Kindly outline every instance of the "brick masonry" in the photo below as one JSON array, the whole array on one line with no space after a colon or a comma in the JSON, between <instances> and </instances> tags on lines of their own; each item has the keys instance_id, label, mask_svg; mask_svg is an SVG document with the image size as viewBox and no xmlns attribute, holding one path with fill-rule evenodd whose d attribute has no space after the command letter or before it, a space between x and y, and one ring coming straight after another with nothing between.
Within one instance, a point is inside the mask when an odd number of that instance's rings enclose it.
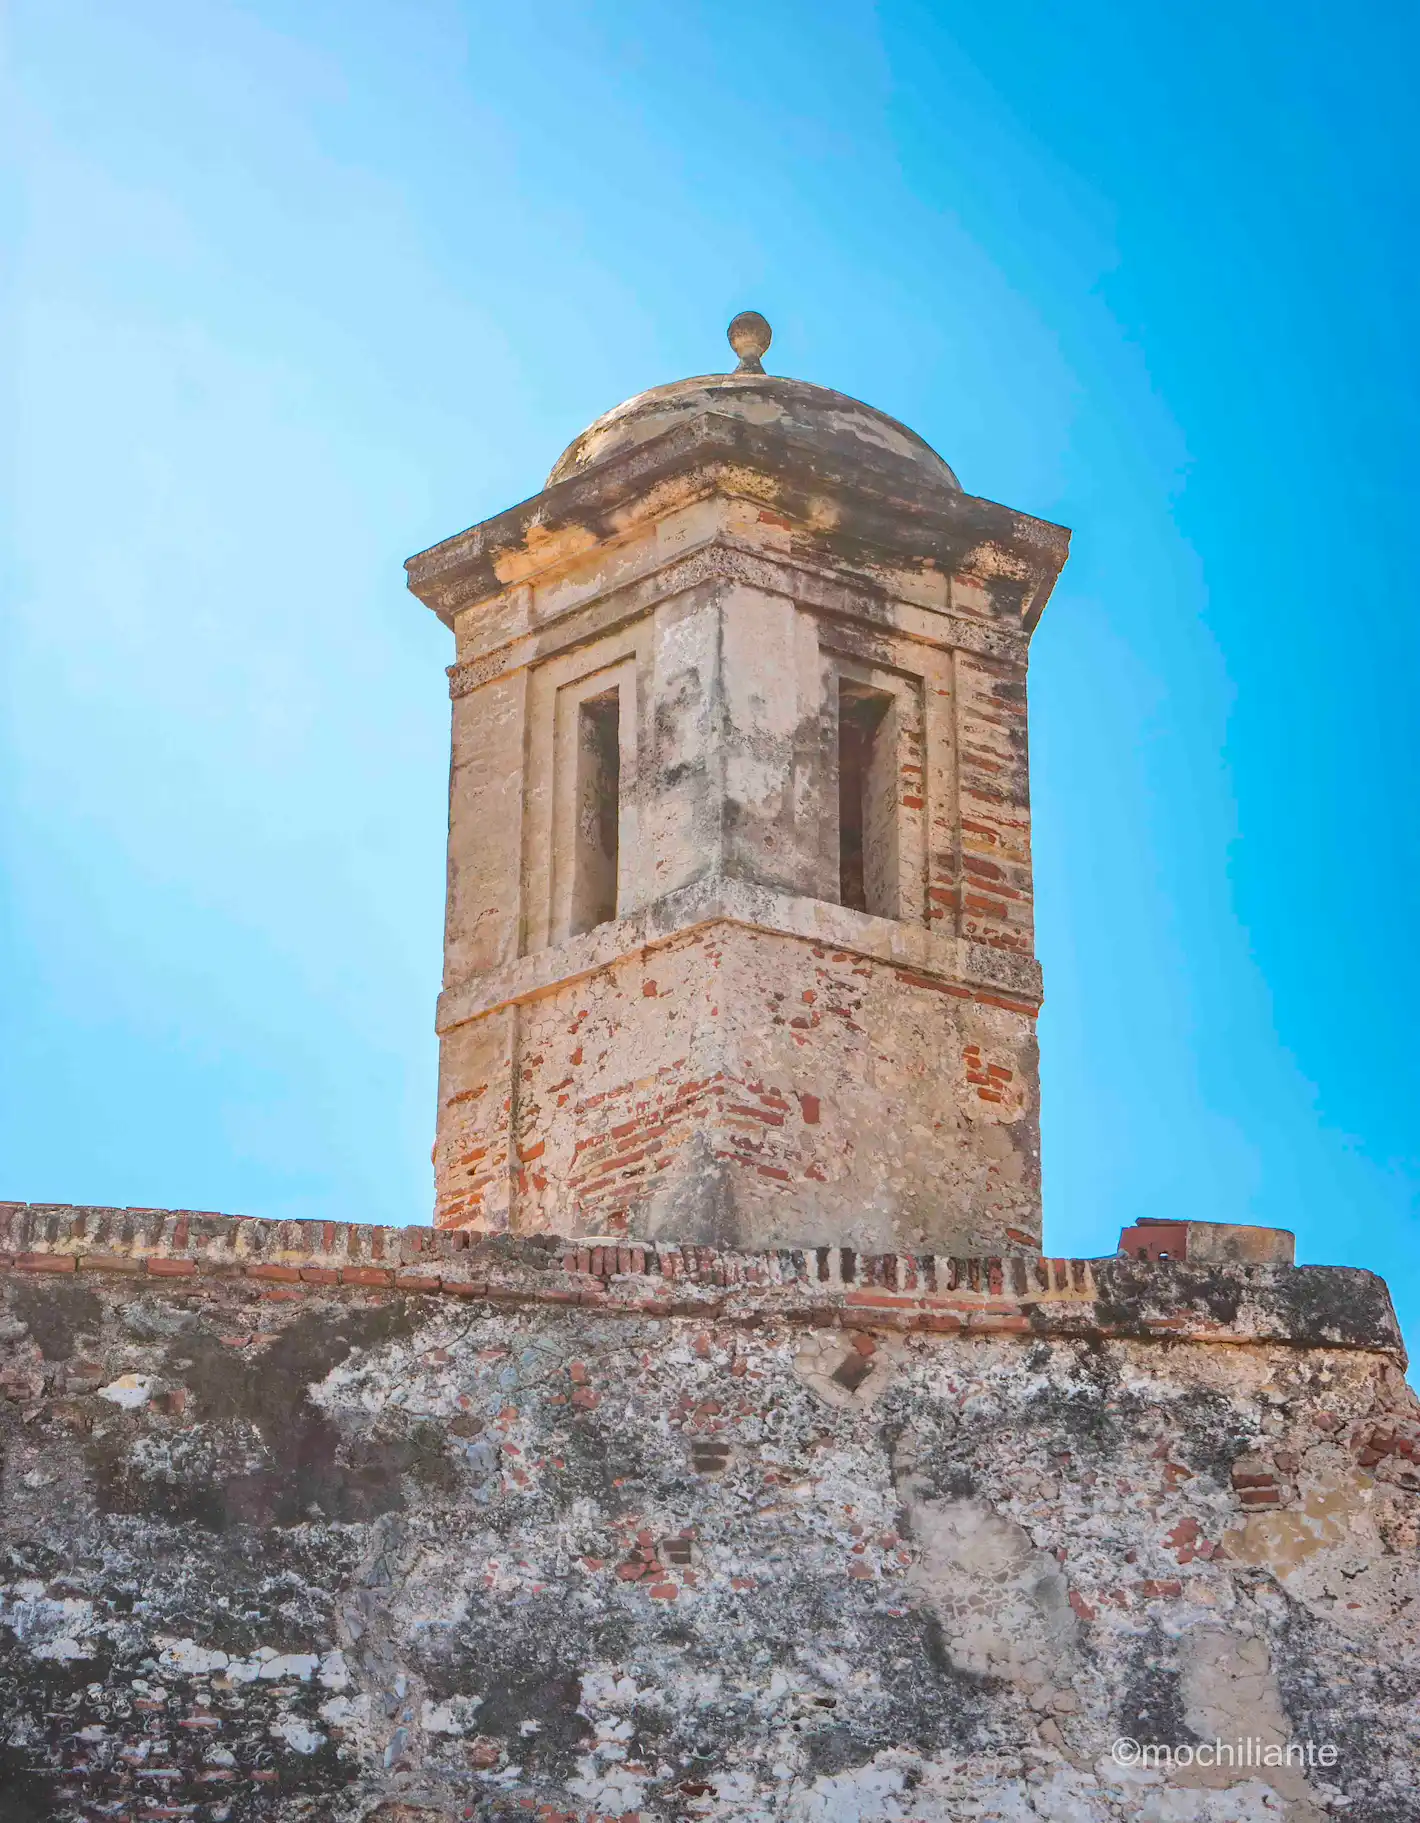
<instances>
[{"instance_id":1,"label":"brick masonry","mask_svg":"<svg viewBox=\"0 0 1420 1823\"><path fill-rule=\"evenodd\" d=\"M894 1245L984 1251L1003 1245L1008 1229L1038 1239L1039 1173L1034 1006L995 985L968 986L839 948L721 922L702 925L564 985L553 985L519 1007L515 1034L506 1014L457 1026L445 1038L444 1111L437 1149L442 1224L492 1232L612 1232L653 1240L664 1235L724 1246L845 1243L869 1252Z\"/></svg>"},{"instance_id":2,"label":"brick masonry","mask_svg":"<svg viewBox=\"0 0 1420 1823\"><path fill-rule=\"evenodd\" d=\"M432 1228L263 1220L199 1212L0 1204L0 1272L87 1282L94 1274L165 1282L198 1296L225 1280L279 1289L283 1301L343 1286L518 1305L579 1306L660 1317L716 1314L757 1325L769 1310L788 1322L908 1330L1248 1343L1275 1341L1385 1352L1405 1367L1404 1349L1383 1281L1359 1269L1276 1266L1159 1268L1125 1256L1086 1260L1023 1254L963 1258L902 1253L870 1255L834 1245L745 1254L690 1244L645 1245L617 1236L498 1238Z\"/></svg>"}]
</instances>

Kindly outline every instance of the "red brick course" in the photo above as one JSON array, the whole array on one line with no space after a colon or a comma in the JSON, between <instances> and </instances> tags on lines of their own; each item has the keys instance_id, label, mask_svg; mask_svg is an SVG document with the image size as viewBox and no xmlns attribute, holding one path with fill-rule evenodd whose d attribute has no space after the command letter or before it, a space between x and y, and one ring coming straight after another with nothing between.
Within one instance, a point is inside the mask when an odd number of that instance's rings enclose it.
<instances>
[{"instance_id":1,"label":"red brick course","mask_svg":"<svg viewBox=\"0 0 1420 1823\"><path fill-rule=\"evenodd\" d=\"M0 1204L0 1273L102 1272L164 1279L176 1295L200 1295L213 1278L248 1280L268 1298L297 1299L338 1291L453 1297L509 1305L578 1305L635 1316L718 1316L754 1324L771 1312L797 1322L936 1333L1027 1337L1039 1333L1225 1341L1286 1335L1286 1326L1257 1309L1225 1324L1200 1311L1157 1308L1125 1318L1096 1292L1097 1262L1028 1256L964 1259L905 1253L861 1255L848 1248L827 1247L742 1254L693 1245L663 1246L614 1239L575 1241L540 1236L512 1242L434 1228L381 1229L348 1224L279 1222L191 1213ZM1369 1435L1356 1446L1362 1467L1388 1460L1420 1465L1420 1441L1397 1431ZM1275 1476L1240 1471L1234 1478L1239 1500L1248 1507L1276 1504ZM1398 1335L1380 1334L1335 1343L1400 1353ZM574 1373L576 1392L597 1398Z\"/></svg>"}]
</instances>

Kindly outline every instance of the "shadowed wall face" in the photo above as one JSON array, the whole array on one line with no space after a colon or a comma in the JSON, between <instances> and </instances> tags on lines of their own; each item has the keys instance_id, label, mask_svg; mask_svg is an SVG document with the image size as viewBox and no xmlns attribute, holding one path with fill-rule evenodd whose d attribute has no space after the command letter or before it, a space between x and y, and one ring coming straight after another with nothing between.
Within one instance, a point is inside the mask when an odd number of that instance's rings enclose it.
<instances>
[{"instance_id":1,"label":"shadowed wall face","mask_svg":"<svg viewBox=\"0 0 1420 1823\"><path fill-rule=\"evenodd\" d=\"M612 412L567 451L542 495L410 561L411 585L456 631L445 984L442 1000L436 1220L449 1227L777 1246L829 1244L987 1253L1039 1246L1039 1139L1025 692L1028 639L1065 554L1066 534L962 493L947 465L898 424L825 388L743 372L661 388Z\"/></svg>"}]
</instances>

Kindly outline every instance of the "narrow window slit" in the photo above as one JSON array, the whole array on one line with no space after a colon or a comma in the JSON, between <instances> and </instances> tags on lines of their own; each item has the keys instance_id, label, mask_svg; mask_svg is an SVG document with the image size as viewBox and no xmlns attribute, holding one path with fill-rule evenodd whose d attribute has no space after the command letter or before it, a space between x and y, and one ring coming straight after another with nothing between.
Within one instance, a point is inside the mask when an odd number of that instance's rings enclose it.
<instances>
[{"instance_id":1,"label":"narrow window slit","mask_svg":"<svg viewBox=\"0 0 1420 1823\"><path fill-rule=\"evenodd\" d=\"M579 705L576 789L577 821L571 929L576 935L617 917L620 803L620 690L614 689Z\"/></svg>"},{"instance_id":2,"label":"narrow window slit","mask_svg":"<svg viewBox=\"0 0 1420 1823\"><path fill-rule=\"evenodd\" d=\"M898 785L894 705L892 696L840 678L838 708L839 831L840 900L843 905L888 918L900 916L898 849Z\"/></svg>"}]
</instances>

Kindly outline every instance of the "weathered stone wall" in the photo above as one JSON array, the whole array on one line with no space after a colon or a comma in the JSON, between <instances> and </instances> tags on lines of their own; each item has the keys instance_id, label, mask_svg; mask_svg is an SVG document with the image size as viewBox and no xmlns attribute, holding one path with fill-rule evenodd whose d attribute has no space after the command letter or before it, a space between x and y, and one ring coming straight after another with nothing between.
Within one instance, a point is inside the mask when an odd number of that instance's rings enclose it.
<instances>
[{"instance_id":1,"label":"weathered stone wall","mask_svg":"<svg viewBox=\"0 0 1420 1823\"><path fill-rule=\"evenodd\" d=\"M725 1246L844 1244L873 1253L899 1246L985 1253L1009 1237L1022 1247L1037 1242L1039 1201L1038 1103L1034 1005L985 986L969 987L804 938L717 921L630 953L584 977L552 987L520 1007L514 1033L509 1012L459 1025L445 1037L444 1071L450 1094L436 1152L447 1220L485 1229L675 1239Z\"/></svg>"},{"instance_id":2,"label":"weathered stone wall","mask_svg":"<svg viewBox=\"0 0 1420 1823\"><path fill-rule=\"evenodd\" d=\"M203 1823L475 1818L956 1819L1245 1823L1339 1815L1364 1823L1418 1818L1420 1422L1383 1285L1366 1273L1280 1266L862 1257L837 1248L751 1256L226 1220L178 1212L0 1210L0 1702L4 1820L184 1817ZM1152 1742L1234 1738L1336 1746L1335 1767L1131 1774L1107 1756L1121 1734Z\"/></svg>"}]
</instances>

